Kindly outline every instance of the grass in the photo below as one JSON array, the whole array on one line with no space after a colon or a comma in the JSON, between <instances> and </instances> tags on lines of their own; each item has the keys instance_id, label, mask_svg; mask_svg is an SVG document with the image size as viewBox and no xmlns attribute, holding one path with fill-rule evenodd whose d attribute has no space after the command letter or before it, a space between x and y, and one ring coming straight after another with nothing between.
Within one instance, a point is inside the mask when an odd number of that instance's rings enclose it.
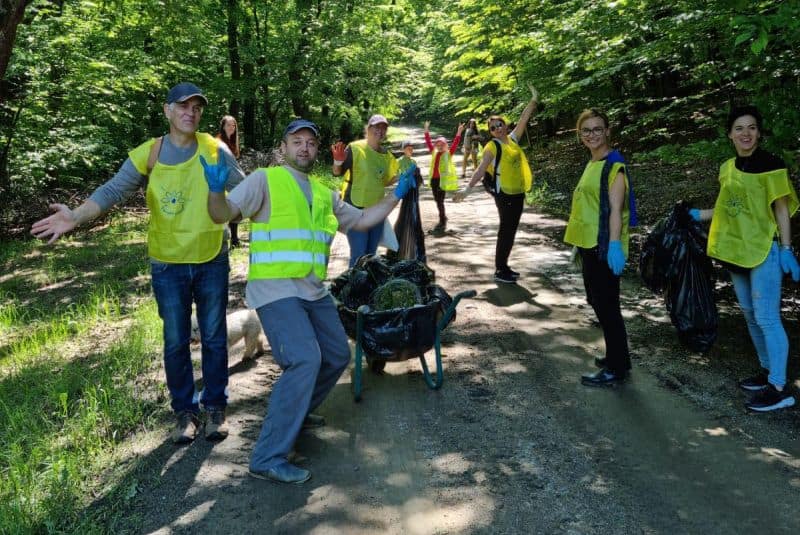
<instances>
[{"instance_id":1,"label":"grass","mask_svg":"<svg viewBox=\"0 0 800 535\"><path fill-rule=\"evenodd\" d=\"M88 516L84 513L91 500L113 485L102 477L118 460L118 447L125 438L154 418L161 418L169 410L153 393L165 387L153 383L151 370L160 362L160 322L149 289L143 218L117 214L110 225L78 233L54 246L45 247L34 241L2 243L0 258L4 275L0 276L0 471L0 533L75 532L103 530L92 520L109 512L96 509Z\"/></svg>"}]
</instances>

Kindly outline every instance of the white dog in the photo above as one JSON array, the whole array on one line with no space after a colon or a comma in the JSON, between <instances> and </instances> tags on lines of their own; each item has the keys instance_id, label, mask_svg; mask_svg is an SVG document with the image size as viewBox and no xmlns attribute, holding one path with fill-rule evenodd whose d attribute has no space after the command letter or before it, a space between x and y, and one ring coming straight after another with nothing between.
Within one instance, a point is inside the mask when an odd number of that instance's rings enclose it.
<instances>
[{"instance_id":1,"label":"white dog","mask_svg":"<svg viewBox=\"0 0 800 535\"><path fill-rule=\"evenodd\" d=\"M267 341L263 333L260 321L255 310L238 310L227 315L227 344L229 349L236 344L243 338L245 342L245 348L242 360L247 361L252 359L262 354L266 351ZM200 342L201 338L198 323L195 315L193 314L191 320L191 335L190 339L194 342Z\"/></svg>"}]
</instances>

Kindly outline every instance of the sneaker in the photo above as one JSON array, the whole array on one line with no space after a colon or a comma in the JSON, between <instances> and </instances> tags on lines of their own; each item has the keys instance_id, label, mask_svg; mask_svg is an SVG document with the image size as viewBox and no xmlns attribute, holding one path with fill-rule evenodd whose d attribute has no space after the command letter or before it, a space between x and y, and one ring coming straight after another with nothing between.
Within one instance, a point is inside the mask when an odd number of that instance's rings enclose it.
<instances>
[{"instance_id":1,"label":"sneaker","mask_svg":"<svg viewBox=\"0 0 800 535\"><path fill-rule=\"evenodd\" d=\"M183 411L177 414L177 422L172 434L172 441L176 444L187 444L191 442L195 439L200 423L196 414L190 411Z\"/></svg>"},{"instance_id":2,"label":"sneaker","mask_svg":"<svg viewBox=\"0 0 800 535\"><path fill-rule=\"evenodd\" d=\"M494 281L502 283L506 283L515 284L517 280L512 273L506 270L497 270L494 275Z\"/></svg>"},{"instance_id":3,"label":"sneaker","mask_svg":"<svg viewBox=\"0 0 800 535\"><path fill-rule=\"evenodd\" d=\"M211 441L217 441L225 439L228 435L228 428L225 415L225 408L216 408L214 409L207 409L207 418L205 426L205 439Z\"/></svg>"},{"instance_id":4,"label":"sneaker","mask_svg":"<svg viewBox=\"0 0 800 535\"><path fill-rule=\"evenodd\" d=\"M762 390L766 389L769 384L767 374L762 372L754 376L744 379L739 382L739 387L745 390L753 392Z\"/></svg>"},{"instance_id":5,"label":"sneaker","mask_svg":"<svg viewBox=\"0 0 800 535\"><path fill-rule=\"evenodd\" d=\"M303 469L293 465L288 462L284 462L274 467L266 470L261 470L250 468L248 473L253 477L279 483L294 484L301 484L307 481L311 478L311 474L309 470Z\"/></svg>"},{"instance_id":6,"label":"sneaker","mask_svg":"<svg viewBox=\"0 0 800 535\"><path fill-rule=\"evenodd\" d=\"M509 268L508 271L508 273L512 275L514 278L518 280L520 278L521 274L518 272Z\"/></svg>"},{"instance_id":7,"label":"sneaker","mask_svg":"<svg viewBox=\"0 0 800 535\"><path fill-rule=\"evenodd\" d=\"M786 389L779 391L769 383L763 390L757 392L749 402L745 404L746 408L752 411L760 412L764 412L776 410L793 406L795 403L795 399Z\"/></svg>"}]
</instances>

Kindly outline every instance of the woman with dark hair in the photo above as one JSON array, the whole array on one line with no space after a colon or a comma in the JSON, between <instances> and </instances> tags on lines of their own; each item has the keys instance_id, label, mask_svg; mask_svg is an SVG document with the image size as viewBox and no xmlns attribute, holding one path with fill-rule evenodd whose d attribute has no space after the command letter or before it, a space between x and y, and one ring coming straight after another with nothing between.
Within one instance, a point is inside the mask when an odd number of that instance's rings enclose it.
<instances>
[{"instance_id":1,"label":"woman with dark hair","mask_svg":"<svg viewBox=\"0 0 800 535\"><path fill-rule=\"evenodd\" d=\"M592 307L603 330L606 349L605 357L596 359L596 364L601 368L598 372L583 375L581 381L585 386L613 386L625 380L631 367L626 329L620 307L620 277L627 258L629 224L636 224L635 205L624 158L619 152L611 149L609 120L605 113L594 109L582 111L577 120L576 129L579 141L590 151L590 158L573 193L571 210L564 241L576 247L581 260L583 279L588 302Z\"/></svg>"},{"instance_id":2,"label":"woman with dark hair","mask_svg":"<svg viewBox=\"0 0 800 535\"><path fill-rule=\"evenodd\" d=\"M494 196L500 220L496 244L494 280L497 282L514 284L521 275L509 267L508 261L515 238L524 205L525 193L531 189L533 176L523 150L519 147L518 143L538 102L538 92L530 86L532 98L524 109L515 128L511 132L503 116L492 115L488 121L488 127L493 139L485 145L482 159L465 190L457 192L454 196L454 202L461 202L488 171L493 178L494 184Z\"/></svg>"},{"instance_id":3,"label":"woman with dark hair","mask_svg":"<svg viewBox=\"0 0 800 535\"><path fill-rule=\"evenodd\" d=\"M759 147L763 126L762 115L753 105L734 108L728 116L727 131L737 155L722 163L719 174L720 189L714 208L705 210L693 209L689 212L696 221L711 220L707 250L709 256L720 261L730 272L735 292L761 365L760 372L739 382L741 388L755 394L745 407L758 413L794 406L795 398L786 389L786 375L789 344L780 316L782 274L790 274L796 282L800 277L800 269L791 244L790 218L800 205L785 164L781 159Z\"/></svg>"},{"instance_id":4,"label":"woman with dark hair","mask_svg":"<svg viewBox=\"0 0 800 535\"><path fill-rule=\"evenodd\" d=\"M478 158L477 160L480 138L476 121L474 118L469 120L464 131L463 142L463 146L462 179L466 177L466 171L469 160L472 160L473 166L476 169L478 165Z\"/></svg>"},{"instance_id":5,"label":"woman with dark hair","mask_svg":"<svg viewBox=\"0 0 800 535\"><path fill-rule=\"evenodd\" d=\"M225 115L221 119L217 136L216 137L224 142L236 159L239 159L240 153L238 134L238 125L236 120L233 116ZM231 248L235 248L240 246L240 241L238 237L238 223L230 222L229 226L231 237Z\"/></svg>"}]
</instances>

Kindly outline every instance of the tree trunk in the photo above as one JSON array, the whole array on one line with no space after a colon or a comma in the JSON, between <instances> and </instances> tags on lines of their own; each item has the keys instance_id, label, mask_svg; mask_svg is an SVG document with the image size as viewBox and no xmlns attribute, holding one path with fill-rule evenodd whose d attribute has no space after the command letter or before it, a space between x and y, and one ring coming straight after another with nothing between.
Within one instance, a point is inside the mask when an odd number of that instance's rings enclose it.
<instances>
[{"instance_id":1,"label":"tree trunk","mask_svg":"<svg viewBox=\"0 0 800 535\"><path fill-rule=\"evenodd\" d=\"M231 79L235 82L234 86L238 88L238 83L241 79L241 63L238 40L238 34L239 10L237 4L238 0L227 0L227 28L228 48L231 72ZM240 106L240 99L235 95L231 100L229 111L230 115L238 118ZM246 137L243 141L245 145L251 144L253 140Z\"/></svg>"},{"instance_id":2,"label":"tree trunk","mask_svg":"<svg viewBox=\"0 0 800 535\"><path fill-rule=\"evenodd\" d=\"M26 8L31 0L0 0L0 79L5 78L5 74L10 61L18 25L22 21L24 14Z\"/></svg>"}]
</instances>

